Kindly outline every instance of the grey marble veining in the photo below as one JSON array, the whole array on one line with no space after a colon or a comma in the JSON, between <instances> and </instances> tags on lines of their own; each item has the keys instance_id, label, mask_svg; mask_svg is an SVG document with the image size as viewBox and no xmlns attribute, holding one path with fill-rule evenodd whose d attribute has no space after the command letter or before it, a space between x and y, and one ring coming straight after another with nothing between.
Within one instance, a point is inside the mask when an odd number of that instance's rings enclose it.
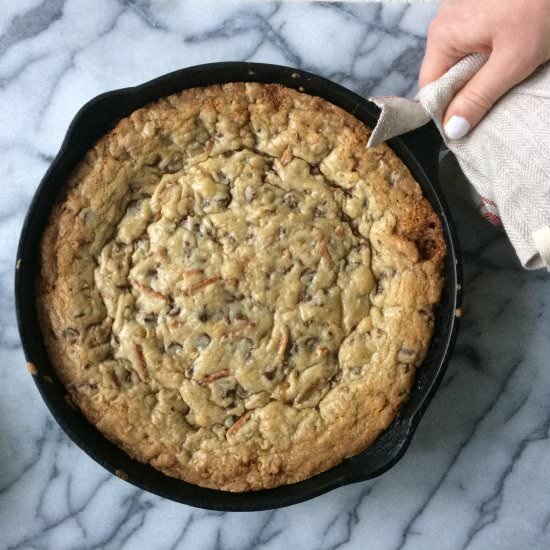
<instances>
[{"instance_id":1,"label":"grey marble veining","mask_svg":"<svg viewBox=\"0 0 550 550\"><path fill-rule=\"evenodd\" d=\"M377 94L414 94L426 29L437 8L431 5L240 2L205 0L22 0L0 3L0 237L0 548L63 550L81 548L132 549L338 549L544 549L550 547L550 281L548 273L523 271L501 229L489 226L448 181L444 183L459 230L465 261L465 296L460 336L446 377L404 459L387 474L371 482L347 486L303 504L270 512L234 514L204 511L173 503L139 490L107 473L70 442L49 414L24 366L15 323L12 288L16 245L25 210L40 179L58 149L68 124L82 103L103 91L135 84L183 66L228 59L271 62L295 66L327 76L366 96Z\"/></svg>"}]
</instances>

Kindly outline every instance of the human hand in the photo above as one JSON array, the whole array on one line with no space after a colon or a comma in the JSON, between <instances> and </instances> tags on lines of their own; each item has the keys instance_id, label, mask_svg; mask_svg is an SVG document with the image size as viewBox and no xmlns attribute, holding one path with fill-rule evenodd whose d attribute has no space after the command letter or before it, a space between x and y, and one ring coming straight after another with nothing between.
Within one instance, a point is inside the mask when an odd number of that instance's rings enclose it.
<instances>
[{"instance_id":1,"label":"human hand","mask_svg":"<svg viewBox=\"0 0 550 550\"><path fill-rule=\"evenodd\" d=\"M419 77L420 87L439 78L460 59L471 53L481 53L490 54L487 62L455 96L447 108L443 121L444 131L449 139L459 139L478 123L499 98L514 86L532 74L538 66L550 59L550 0L442 0L439 12L429 27L426 50Z\"/></svg>"}]
</instances>

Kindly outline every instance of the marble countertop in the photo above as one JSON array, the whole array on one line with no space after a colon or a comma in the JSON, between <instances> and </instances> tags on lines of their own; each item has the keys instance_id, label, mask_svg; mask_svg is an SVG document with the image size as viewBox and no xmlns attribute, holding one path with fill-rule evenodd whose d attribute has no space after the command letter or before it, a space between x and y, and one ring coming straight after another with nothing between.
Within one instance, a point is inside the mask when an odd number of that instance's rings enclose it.
<instances>
[{"instance_id":1,"label":"marble countertop","mask_svg":"<svg viewBox=\"0 0 550 550\"><path fill-rule=\"evenodd\" d=\"M434 5L241 2L206 0L19 0L0 4L0 143L2 148L0 207L0 548L37 549L278 549L288 547L304 549L550 549L550 280L547 273L523 271L501 229L488 225L470 205L448 185L449 198L459 231L465 261L465 295L460 336L445 379L405 457L389 472L371 482L354 484L290 508L258 513L221 513L195 509L150 495L107 473L71 442L52 419L27 372L16 329L12 290L16 247L23 216L38 183L57 150L69 122L81 105L100 92L141 82L177 68L205 62L228 60L262 61L296 66L329 77L364 95L385 94L414 94L426 29L436 10Z\"/></svg>"}]
</instances>

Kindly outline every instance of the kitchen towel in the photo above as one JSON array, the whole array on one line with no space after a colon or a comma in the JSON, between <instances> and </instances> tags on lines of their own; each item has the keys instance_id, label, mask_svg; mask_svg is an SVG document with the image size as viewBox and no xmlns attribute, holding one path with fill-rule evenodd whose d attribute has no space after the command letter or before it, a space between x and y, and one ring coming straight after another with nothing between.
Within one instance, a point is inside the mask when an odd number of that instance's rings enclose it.
<instances>
[{"instance_id":1,"label":"kitchen towel","mask_svg":"<svg viewBox=\"0 0 550 550\"><path fill-rule=\"evenodd\" d=\"M458 140L445 140L446 145L455 156L463 173L475 189L482 212L489 221L502 224L523 266L529 269L550 268L550 63L539 68L532 76L509 91L468 135ZM370 98L381 110L380 118L370 138L369 146L374 146L390 138L421 126L433 119L442 133L441 122L447 106L455 94L481 67L487 59L487 55L473 54L461 60L438 80L423 87L414 100L392 97Z\"/></svg>"}]
</instances>

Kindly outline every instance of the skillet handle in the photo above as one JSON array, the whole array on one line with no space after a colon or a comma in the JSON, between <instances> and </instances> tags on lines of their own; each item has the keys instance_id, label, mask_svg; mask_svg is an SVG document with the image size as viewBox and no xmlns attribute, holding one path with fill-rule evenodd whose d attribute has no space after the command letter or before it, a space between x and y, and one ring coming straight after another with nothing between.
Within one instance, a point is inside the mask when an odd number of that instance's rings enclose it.
<instances>
[{"instance_id":1,"label":"skillet handle","mask_svg":"<svg viewBox=\"0 0 550 550\"><path fill-rule=\"evenodd\" d=\"M438 177L439 171L439 155L443 141L441 135L434 122L432 121L425 125L404 135L408 136L407 144L425 171L430 180L436 184L440 183Z\"/></svg>"}]
</instances>

